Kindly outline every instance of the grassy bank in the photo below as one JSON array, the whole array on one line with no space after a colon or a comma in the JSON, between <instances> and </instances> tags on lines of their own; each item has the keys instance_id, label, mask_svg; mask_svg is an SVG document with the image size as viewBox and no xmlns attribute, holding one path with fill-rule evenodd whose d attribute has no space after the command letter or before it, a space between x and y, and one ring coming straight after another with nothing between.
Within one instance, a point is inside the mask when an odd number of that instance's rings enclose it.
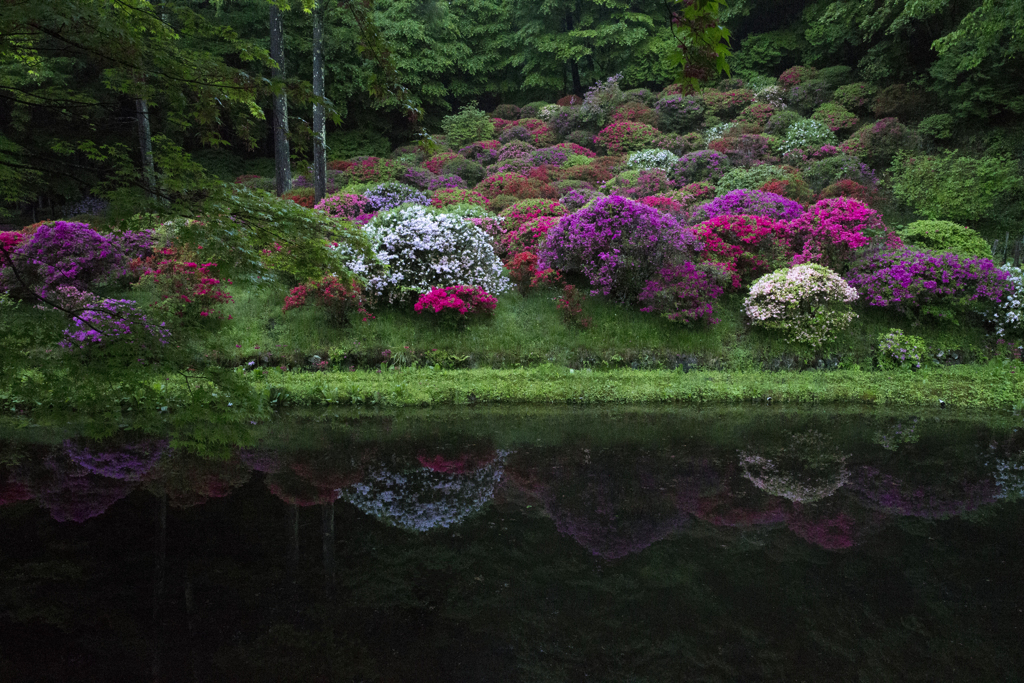
<instances>
[{"instance_id":1,"label":"grassy bank","mask_svg":"<svg viewBox=\"0 0 1024 683\"><path fill-rule=\"evenodd\" d=\"M250 374L251 380L280 406L328 406L373 405L394 407L489 404L620 404L673 403L696 404L766 402L769 396L774 404L826 403L936 407L942 402L949 408L1003 410L1019 407L1024 396L1024 375L1001 364L989 364L889 373L848 370L800 372L643 370L615 369L606 371L580 370L551 365L532 368L449 370L414 368L373 371L302 373L260 370Z\"/></svg>"}]
</instances>

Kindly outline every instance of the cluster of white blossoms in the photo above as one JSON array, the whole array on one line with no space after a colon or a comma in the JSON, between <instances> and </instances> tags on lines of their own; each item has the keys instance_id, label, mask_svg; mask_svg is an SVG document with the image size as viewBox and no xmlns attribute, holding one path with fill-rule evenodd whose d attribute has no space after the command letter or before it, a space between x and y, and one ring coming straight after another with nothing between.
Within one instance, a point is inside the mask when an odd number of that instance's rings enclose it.
<instances>
[{"instance_id":1,"label":"cluster of white blossoms","mask_svg":"<svg viewBox=\"0 0 1024 683\"><path fill-rule=\"evenodd\" d=\"M996 305L995 311L989 314L989 319L995 326L997 336L1004 337L1008 332L1019 331L1024 327L1024 270L1018 267L1008 266L1003 266L1002 270L1006 271L1009 275L1008 281L1013 284L1013 291L1005 296L1002 302Z\"/></svg>"},{"instance_id":2,"label":"cluster of white blossoms","mask_svg":"<svg viewBox=\"0 0 1024 683\"><path fill-rule=\"evenodd\" d=\"M848 305L858 299L858 293L836 273L818 264L803 264L790 268L781 269L761 277L754 282L744 303L744 310L754 325L784 332L789 341L803 343L818 347L831 340L856 317Z\"/></svg>"},{"instance_id":3,"label":"cluster of white blossoms","mask_svg":"<svg viewBox=\"0 0 1024 683\"><path fill-rule=\"evenodd\" d=\"M503 266L485 232L465 217L426 207L408 205L378 215L366 226L378 261L370 264L360 256L355 256L345 264L349 269L366 277L368 291L391 302L417 297L433 289L457 285L471 285L483 288L494 296L510 289L511 284L503 274Z\"/></svg>"},{"instance_id":4,"label":"cluster of white blossoms","mask_svg":"<svg viewBox=\"0 0 1024 683\"><path fill-rule=\"evenodd\" d=\"M792 124L787 130L785 140L778 144L778 151L783 154L798 149L806 151L815 150L828 145L834 146L838 144L838 139L835 134L825 123L812 119L802 119Z\"/></svg>"},{"instance_id":5,"label":"cluster of white blossoms","mask_svg":"<svg viewBox=\"0 0 1024 683\"><path fill-rule=\"evenodd\" d=\"M626 168L630 170L646 170L658 168L669 172L680 157L668 150L658 149L646 149L629 154L626 163Z\"/></svg>"}]
</instances>

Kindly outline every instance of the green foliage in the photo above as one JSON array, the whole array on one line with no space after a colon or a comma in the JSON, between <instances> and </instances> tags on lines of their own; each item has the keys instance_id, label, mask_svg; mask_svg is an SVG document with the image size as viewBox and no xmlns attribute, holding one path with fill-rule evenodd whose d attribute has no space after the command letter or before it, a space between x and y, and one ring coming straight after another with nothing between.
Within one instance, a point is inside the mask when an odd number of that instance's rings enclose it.
<instances>
[{"instance_id":1,"label":"green foliage","mask_svg":"<svg viewBox=\"0 0 1024 683\"><path fill-rule=\"evenodd\" d=\"M349 130L337 129L327 134L328 161L349 159L361 156L370 156L383 157L388 156L391 151L391 143L385 135L371 128L363 127Z\"/></svg>"},{"instance_id":2,"label":"green foliage","mask_svg":"<svg viewBox=\"0 0 1024 683\"><path fill-rule=\"evenodd\" d=\"M734 168L728 171L716 184L716 196L720 196L737 189L758 189L765 184L775 180L785 180L790 177L790 173L779 167L766 164L762 164L748 168Z\"/></svg>"},{"instance_id":3,"label":"green foliage","mask_svg":"<svg viewBox=\"0 0 1024 683\"><path fill-rule=\"evenodd\" d=\"M918 132L935 140L946 140L952 138L954 134L955 120L953 116L949 114L936 114L927 117L920 122L917 127Z\"/></svg>"},{"instance_id":4,"label":"green foliage","mask_svg":"<svg viewBox=\"0 0 1024 683\"><path fill-rule=\"evenodd\" d=\"M990 245L977 231L950 221L936 220L924 220L914 222L896 231L905 243L939 252L950 252L967 257L992 258Z\"/></svg>"},{"instance_id":5,"label":"green foliage","mask_svg":"<svg viewBox=\"0 0 1024 683\"><path fill-rule=\"evenodd\" d=\"M948 150L938 156L912 156L900 151L894 160L892 170L892 194L930 220L945 220L987 228L1000 226L1019 218L1019 206L1017 215L1007 213L1024 190L1024 180L1015 161L1007 157L989 157L980 159L960 155L957 150Z\"/></svg>"},{"instance_id":6,"label":"green foliage","mask_svg":"<svg viewBox=\"0 0 1024 683\"><path fill-rule=\"evenodd\" d=\"M764 130L765 134L781 137L785 137L790 127L795 123L802 119L799 113L791 110L783 110L773 114L765 126Z\"/></svg>"},{"instance_id":7,"label":"green foliage","mask_svg":"<svg viewBox=\"0 0 1024 683\"><path fill-rule=\"evenodd\" d=\"M827 102L816 109L810 118L825 124L832 132L837 132L854 128L859 121L858 117L836 102Z\"/></svg>"},{"instance_id":8,"label":"green foliage","mask_svg":"<svg viewBox=\"0 0 1024 683\"><path fill-rule=\"evenodd\" d=\"M492 120L472 102L466 105L456 114L444 117L442 124L448 143L453 149L458 149L470 143L494 138L494 125Z\"/></svg>"},{"instance_id":9,"label":"green foliage","mask_svg":"<svg viewBox=\"0 0 1024 683\"><path fill-rule=\"evenodd\" d=\"M678 82L693 91L697 90L703 82L710 81L724 73L731 77L728 60L731 55L730 44L731 32L719 20L719 14L728 6L724 0L674 0L669 5L673 14L672 27L680 47L669 56L669 63L676 69Z\"/></svg>"},{"instance_id":10,"label":"green foliage","mask_svg":"<svg viewBox=\"0 0 1024 683\"><path fill-rule=\"evenodd\" d=\"M802 119L792 124L786 131L785 138L778 146L778 150L783 153L799 149L810 151L826 145L838 145L838 140L833 132L822 122L811 119Z\"/></svg>"},{"instance_id":11,"label":"green foliage","mask_svg":"<svg viewBox=\"0 0 1024 683\"><path fill-rule=\"evenodd\" d=\"M928 350L927 345L921 337L905 334L901 329L893 328L887 333L880 333L878 337L878 353L877 360L880 368L887 370L902 368L916 370L922 368L922 360L928 356Z\"/></svg>"},{"instance_id":12,"label":"green foliage","mask_svg":"<svg viewBox=\"0 0 1024 683\"><path fill-rule=\"evenodd\" d=\"M864 81L838 87L833 95L834 101L851 111L864 113L869 109L877 92L877 87Z\"/></svg>"}]
</instances>

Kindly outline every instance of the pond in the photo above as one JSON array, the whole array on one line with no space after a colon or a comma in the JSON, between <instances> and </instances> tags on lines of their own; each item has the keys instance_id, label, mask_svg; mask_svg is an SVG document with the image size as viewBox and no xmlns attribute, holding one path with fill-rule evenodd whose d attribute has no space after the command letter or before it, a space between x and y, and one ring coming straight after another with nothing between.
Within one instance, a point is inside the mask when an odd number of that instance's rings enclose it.
<instances>
[{"instance_id":1,"label":"pond","mask_svg":"<svg viewBox=\"0 0 1024 683\"><path fill-rule=\"evenodd\" d=\"M0 681L308 681L495 682L816 681L1020 681L1024 676L1024 432L1014 416L759 406L743 408L495 409L294 414L254 428L254 445L221 462L174 454L165 438L131 438L99 443L57 430L25 429L0 435Z\"/></svg>"}]
</instances>

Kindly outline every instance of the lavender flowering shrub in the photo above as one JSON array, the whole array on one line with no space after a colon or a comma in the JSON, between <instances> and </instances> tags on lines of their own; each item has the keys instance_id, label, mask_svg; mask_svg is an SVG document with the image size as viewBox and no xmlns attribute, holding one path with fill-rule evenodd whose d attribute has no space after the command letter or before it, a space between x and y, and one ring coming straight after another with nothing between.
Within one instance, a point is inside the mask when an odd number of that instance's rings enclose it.
<instances>
[{"instance_id":1,"label":"lavender flowering shrub","mask_svg":"<svg viewBox=\"0 0 1024 683\"><path fill-rule=\"evenodd\" d=\"M855 262L847 276L848 283L854 286L868 305L890 308L912 317L919 315L954 321L964 313L972 311L984 313L986 309L995 309L1014 292L1014 287L1009 273L996 267L990 259L962 257L951 253L932 253L907 249L889 251L875 251Z\"/></svg>"},{"instance_id":2,"label":"lavender flowering shrub","mask_svg":"<svg viewBox=\"0 0 1024 683\"><path fill-rule=\"evenodd\" d=\"M777 194L758 190L738 189L729 192L697 208L692 222L700 222L724 215L753 215L764 216L777 220L794 220L805 213L805 208L800 203Z\"/></svg>"},{"instance_id":3,"label":"lavender flowering shrub","mask_svg":"<svg viewBox=\"0 0 1024 683\"><path fill-rule=\"evenodd\" d=\"M529 159L536 150L534 146L527 141L515 140L502 146L498 152L497 161L506 161L514 159Z\"/></svg>"},{"instance_id":4,"label":"lavender flowering shrub","mask_svg":"<svg viewBox=\"0 0 1024 683\"><path fill-rule=\"evenodd\" d=\"M721 153L709 150L700 150L683 155L674 165L670 173L670 178L681 185L689 184L706 180L715 184L729 169L731 164L727 156Z\"/></svg>"},{"instance_id":5,"label":"lavender flowering shrub","mask_svg":"<svg viewBox=\"0 0 1024 683\"><path fill-rule=\"evenodd\" d=\"M619 196L613 196L600 199L573 214L564 217L548 230L546 242L539 253L538 270L552 268L565 272L579 272L586 276L594 288L590 294L613 295L624 301L634 301L646 283L663 267L674 261L684 261L703 246L691 230L683 227L673 218L641 203Z\"/></svg>"},{"instance_id":6,"label":"lavender flowering shrub","mask_svg":"<svg viewBox=\"0 0 1024 683\"><path fill-rule=\"evenodd\" d=\"M359 255L348 262L349 270L367 277L367 290L392 302L413 300L433 289L463 284L481 287L491 294L500 294L511 287L502 273L502 264L496 255L491 241L484 231L465 218L436 209L410 205L378 215L366 226L378 261L371 263Z\"/></svg>"},{"instance_id":7,"label":"lavender flowering shrub","mask_svg":"<svg viewBox=\"0 0 1024 683\"><path fill-rule=\"evenodd\" d=\"M402 182L415 187L421 190L427 190L430 184L438 175L423 167L413 167L404 171L400 178Z\"/></svg>"},{"instance_id":8,"label":"lavender flowering shrub","mask_svg":"<svg viewBox=\"0 0 1024 683\"><path fill-rule=\"evenodd\" d=\"M429 204L429 200L425 194L410 186L402 183L392 181L378 185L363 193L372 211L382 211L394 208L409 203L424 205Z\"/></svg>"},{"instance_id":9,"label":"lavender flowering shrub","mask_svg":"<svg viewBox=\"0 0 1024 683\"><path fill-rule=\"evenodd\" d=\"M570 188L559 199L560 203L570 210L573 211L580 209L585 205L596 198L604 196L601 192L594 190L583 188Z\"/></svg>"},{"instance_id":10,"label":"lavender flowering shrub","mask_svg":"<svg viewBox=\"0 0 1024 683\"><path fill-rule=\"evenodd\" d=\"M536 150L529 157L532 166L538 166L546 165L559 167L565 164L569 156L568 152L562 149L555 147L547 147Z\"/></svg>"}]
</instances>

